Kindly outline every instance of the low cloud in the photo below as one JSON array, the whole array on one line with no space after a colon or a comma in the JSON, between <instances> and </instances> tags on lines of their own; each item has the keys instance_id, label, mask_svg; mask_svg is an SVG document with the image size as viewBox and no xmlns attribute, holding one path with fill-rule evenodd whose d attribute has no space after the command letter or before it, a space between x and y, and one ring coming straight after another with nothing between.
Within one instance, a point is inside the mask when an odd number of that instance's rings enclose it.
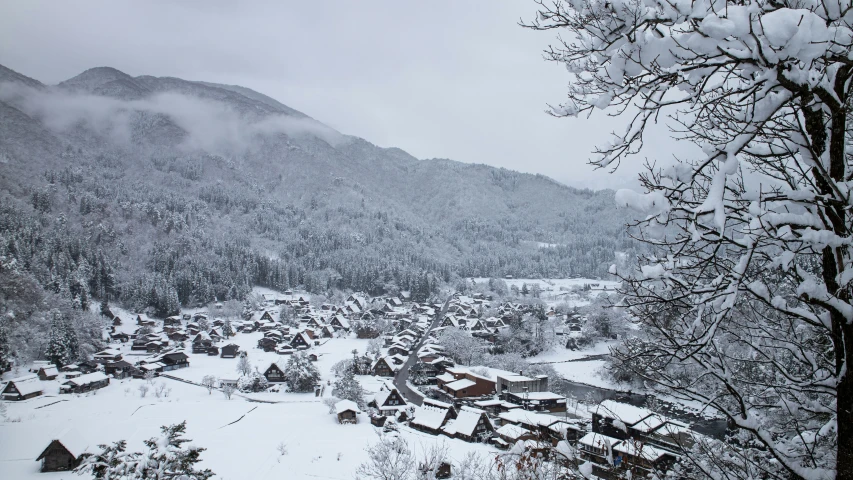
<instances>
[{"instance_id":1,"label":"low cloud","mask_svg":"<svg viewBox=\"0 0 853 480\"><path fill-rule=\"evenodd\" d=\"M271 115L251 121L225 103L174 93L163 93L139 100L124 100L87 94L72 93L55 88L41 90L14 83L2 83L0 87L0 100L7 102L34 118L38 119L49 129L62 133L81 125L121 145L131 146L131 122L139 112L167 117L187 134L181 147L192 150L198 149L220 154L239 154L250 150L259 137L283 134L293 137L310 136L316 137L334 146L346 141L346 136L312 119L291 117L286 115Z\"/></svg>"}]
</instances>

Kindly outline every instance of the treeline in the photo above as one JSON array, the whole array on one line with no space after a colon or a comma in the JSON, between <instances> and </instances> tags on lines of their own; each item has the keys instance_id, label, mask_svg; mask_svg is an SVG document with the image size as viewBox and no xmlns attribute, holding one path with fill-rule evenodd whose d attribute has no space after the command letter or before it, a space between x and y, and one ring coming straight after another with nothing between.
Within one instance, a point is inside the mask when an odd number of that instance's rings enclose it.
<instances>
[{"instance_id":1,"label":"treeline","mask_svg":"<svg viewBox=\"0 0 853 480\"><path fill-rule=\"evenodd\" d=\"M599 225L591 224L588 212L574 211L570 205L556 218L532 218L528 216L494 217L466 220L428 221L404 209L381 202L343 202L331 197L313 196L298 204L280 204L268 185L220 157L187 155L182 157L120 152L89 154L71 148L62 155L66 166L47 170L29 186L27 198L7 197L0 210L0 254L14 259L46 289L85 309L92 298L116 300L137 311L151 307L156 315L172 315L182 306L244 298L254 284L280 290L301 286L318 294L332 289L363 291L375 295L409 290L425 300L443 284L464 276L564 277L574 275L604 278L616 250L629 251L633 246L621 231L622 223L611 208L597 212ZM548 248L537 248L528 241L532 230L537 239L567 241ZM559 232L585 222L582 232ZM592 205L600 201L590 192ZM602 206L610 196L601 196ZM336 187L347 187L336 179Z\"/></svg>"}]
</instances>

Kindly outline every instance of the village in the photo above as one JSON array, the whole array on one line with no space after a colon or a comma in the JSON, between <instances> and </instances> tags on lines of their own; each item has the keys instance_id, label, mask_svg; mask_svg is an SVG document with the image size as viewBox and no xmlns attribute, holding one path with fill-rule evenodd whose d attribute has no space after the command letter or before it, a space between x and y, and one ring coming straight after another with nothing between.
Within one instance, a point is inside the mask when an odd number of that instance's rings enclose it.
<instances>
[{"instance_id":1,"label":"village","mask_svg":"<svg viewBox=\"0 0 853 480\"><path fill-rule=\"evenodd\" d=\"M588 405L549 390L554 378L525 372L456 364L441 341L446 330L464 331L488 347L525 306L510 302L494 303L488 294L451 294L444 302L419 303L402 296L372 298L354 293L339 304L313 304L309 293L268 291L258 294L254 307L245 309L240 318L224 318L220 302L161 320L120 310L104 323L110 347L94 354L90 360L59 366L41 360L3 376L2 399L8 420L0 427L28 438L12 450L32 458L19 458L9 453L0 459L25 478L46 478L73 469L99 445L116 439L114 431L99 439L98 432L109 427L92 425L92 415L108 417L115 412L99 412L101 398L110 397L110 411L118 401L151 409L150 403L167 408L190 395L207 417L229 418L236 404L252 406L236 422L247 423L258 408L282 421L279 411L329 408L316 419L305 415L291 425L281 423L281 432L301 428L319 428L332 436L358 427L355 458L369 442L372 435L401 435L421 441L453 443L453 451L534 452L556 462L591 462L594 475L608 479L628 470L639 474L666 470L694 440L690 425L641 407L606 400ZM340 399L334 389L346 363L365 392L363 399ZM288 368L309 361L317 375L298 393L288 382ZM547 308L545 316L561 318L558 334L570 337L580 329L580 319ZM91 402L93 410L81 418L73 413L75 403ZM52 422L50 412L61 409L76 421ZM23 431L22 426L43 421L47 431ZM452 476L452 459L448 458L441 470L444 478ZM140 427L127 419L130 435L140 438ZM330 415L340 432L321 419ZM301 437L297 442L310 445L311 439ZM329 466L311 465L318 473ZM498 315L483 318L487 309Z\"/></svg>"}]
</instances>

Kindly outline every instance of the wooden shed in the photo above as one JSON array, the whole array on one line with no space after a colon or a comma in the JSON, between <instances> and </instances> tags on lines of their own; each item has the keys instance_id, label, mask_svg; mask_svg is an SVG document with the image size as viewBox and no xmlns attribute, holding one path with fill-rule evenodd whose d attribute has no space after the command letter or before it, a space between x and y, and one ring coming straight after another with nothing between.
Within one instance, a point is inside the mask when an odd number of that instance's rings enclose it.
<instances>
[{"instance_id":1,"label":"wooden shed","mask_svg":"<svg viewBox=\"0 0 853 480\"><path fill-rule=\"evenodd\" d=\"M358 423L357 415L361 412L357 404L350 400L343 400L335 404L335 409L337 414L338 422L342 424L349 423Z\"/></svg>"},{"instance_id":2,"label":"wooden shed","mask_svg":"<svg viewBox=\"0 0 853 480\"><path fill-rule=\"evenodd\" d=\"M88 447L88 443L74 430L66 430L52 440L35 461L42 461L41 472L47 472L66 471L71 470L79 465L83 455L86 451Z\"/></svg>"}]
</instances>

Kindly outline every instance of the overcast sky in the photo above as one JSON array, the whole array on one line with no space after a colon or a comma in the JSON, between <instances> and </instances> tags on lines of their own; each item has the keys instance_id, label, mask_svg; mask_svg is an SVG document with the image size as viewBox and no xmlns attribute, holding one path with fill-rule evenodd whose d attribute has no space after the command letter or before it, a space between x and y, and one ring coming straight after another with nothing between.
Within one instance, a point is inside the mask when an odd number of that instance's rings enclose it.
<instances>
[{"instance_id":1,"label":"overcast sky","mask_svg":"<svg viewBox=\"0 0 853 480\"><path fill-rule=\"evenodd\" d=\"M420 158L438 157L544 174L571 185L590 188L617 187L629 183L639 169L640 158L614 176L586 165L595 144L606 141L609 133L624 124L599 112L590 119L556 119L544 114L547 104L563 101L569 76L561 66L542 60L542 50L554 41L555 32L535 32L518 27L519 18L532 19L536 5L530 0L334 1L221 2L213 1L79 1L75 2L0 0L0 64L52 85L94 66L111 66L132 75L168 76L246 86L268 95L344 133L359 136L381 146L397 146ZM663 140L652 142L644 157L669 161L673 144Z\"/></svg>"}]
</instances>

